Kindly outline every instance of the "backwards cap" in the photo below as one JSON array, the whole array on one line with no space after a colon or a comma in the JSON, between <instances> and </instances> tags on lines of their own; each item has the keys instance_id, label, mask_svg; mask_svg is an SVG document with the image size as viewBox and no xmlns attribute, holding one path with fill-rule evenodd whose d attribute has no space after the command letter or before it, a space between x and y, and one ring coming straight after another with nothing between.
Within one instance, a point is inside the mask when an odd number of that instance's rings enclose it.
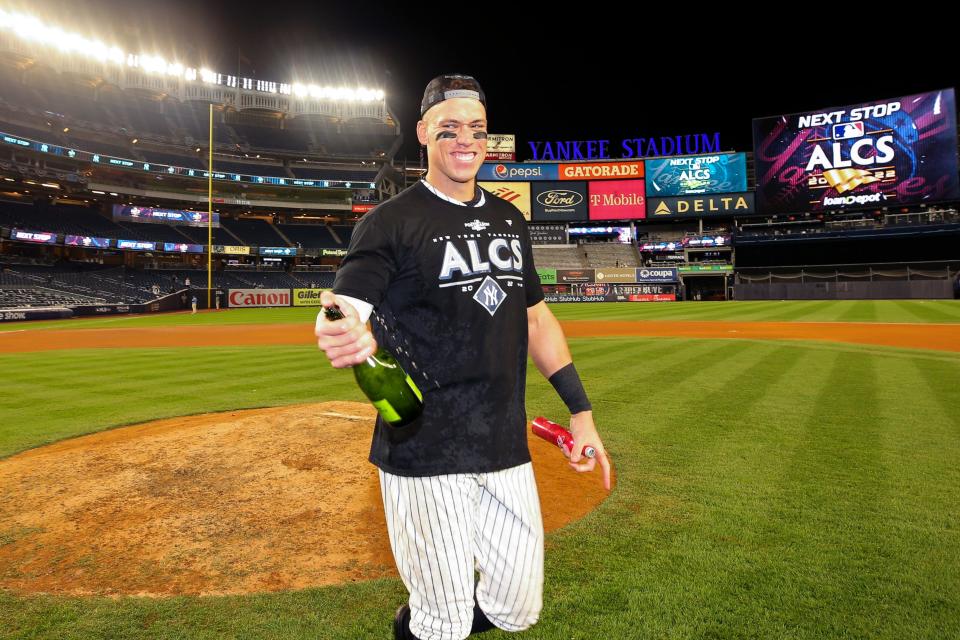
<instances>
[{"instance_id":1,"label":"backwards cap","mask_svg":"<svg viewBox=\"0 0 960 640\"><path fill-rule=\"evenodd\" d=\"M421 117L429 108L443 101L454 98L471 98L479 101L486 107L485 95L476 79L471 76L459 74L443 74L431 80L425 89L421 105Z\"/></svg>"}]
</instances>

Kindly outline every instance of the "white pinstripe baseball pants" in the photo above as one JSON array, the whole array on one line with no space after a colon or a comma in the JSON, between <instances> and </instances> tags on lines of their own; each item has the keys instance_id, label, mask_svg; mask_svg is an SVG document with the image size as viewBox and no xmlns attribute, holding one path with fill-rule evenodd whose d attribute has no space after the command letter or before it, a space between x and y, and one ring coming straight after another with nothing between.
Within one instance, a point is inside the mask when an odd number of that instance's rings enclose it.
<instances>
[{"instance_id":1,"label":"white pinstripe baseball pants","mask_svg":"<svg viewBox=\"0 0 960 640\"><path fill-rule=\"evenodd\" d=\"M380 471L381 489L391 547L401 577L410 594L410 629L420 640L461 640L469 635L473 618L475 570L480 573L475 595L479 606L493 624L506 631L520 631L536 623L542 606L544 533L538 495L531 463L504 470L478 474L454 474L424 477L403 477Z\"/></svg>"}]
</instances>

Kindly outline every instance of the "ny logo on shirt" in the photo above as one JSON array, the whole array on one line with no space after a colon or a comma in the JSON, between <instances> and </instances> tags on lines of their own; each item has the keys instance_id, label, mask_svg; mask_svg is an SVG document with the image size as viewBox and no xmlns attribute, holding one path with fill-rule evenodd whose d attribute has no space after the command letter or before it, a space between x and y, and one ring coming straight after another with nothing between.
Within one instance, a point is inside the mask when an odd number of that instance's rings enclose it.
<instances>
[{"instance_id":1,"label":"ny logo on shirt","mask_svg":"<svg viewBox=\"0 0 960 640\"><path fill-rule=\"evenodd\" d=\"M507 295L495 280L487 275L483 282L478 289L472 298L476 301L488 311L491 316L495 314L501 303L506 299Z\"/></svg>"}]
</instances>

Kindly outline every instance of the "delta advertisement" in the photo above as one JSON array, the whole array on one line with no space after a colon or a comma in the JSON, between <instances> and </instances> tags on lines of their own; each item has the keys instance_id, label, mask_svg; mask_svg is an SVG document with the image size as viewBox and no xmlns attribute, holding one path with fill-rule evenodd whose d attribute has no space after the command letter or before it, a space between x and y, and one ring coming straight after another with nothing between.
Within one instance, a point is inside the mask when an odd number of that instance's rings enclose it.
<instances>
[{"instance_id":1,"label":"delta advertisement","mask_svg":"<svg viewBox=\"0 0 960 640\"><path fill-rule=\"evenodd\" d=\"M745 192L747 188L747 178L746 155L742 153L719 154L646 160L646 193L648 197L659 196L663 197L715 193Z\"/></svg>"},{"instance_id":2,"label":"delta advertisement","mask_svg":"<svg viewBox=\"0 0 960 640\"><path fill-rule=\"evenodd\" d=\"M723 216L742 216L756 213L754 194L750 192L715 195L669 197L650 197L647 202L648 208L648 219L663 218L693 218Z\"/></svg>"},{"instance_id":3,"label":"delta advertisement","mask_svg":"<svg viewBox=\"0 0 960 640\"><path fill-rule=\"evenodd\" d=\"M291 289L229 289L227 298L229 307L287 307L291 306Z\"/></svg>"},{"instance_id":4,"label":"delta advertisement","mask_svg":"<svg viewBox=\"0 0 960 640\"><path fill-rule=\"evenodd\" d=\"M858 208L878 209L884 206L957 199L960 195L958 180L955 90L949 89L816 111L753 119L754 154L758 203L761 213L768 214Z\"/></svg>"}]
</instances>

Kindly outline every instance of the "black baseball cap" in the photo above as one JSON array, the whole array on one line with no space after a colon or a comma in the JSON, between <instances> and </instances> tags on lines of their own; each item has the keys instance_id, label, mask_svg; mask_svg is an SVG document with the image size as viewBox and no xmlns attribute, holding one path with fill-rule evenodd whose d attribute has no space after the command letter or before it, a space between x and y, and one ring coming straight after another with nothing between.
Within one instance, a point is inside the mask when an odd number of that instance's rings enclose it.
<instances>
[{"instance_id":1,"label":"black baseball cap","mask_svg":"<svg viewBox=\"0 0 960 640\"><path fill-rule=\"evenodd\" d=\"M443 74L430 81L425 89L421 105L421 116L431 107L445 100L453 98L470 98L478 100L486 107L486 102L484 93L476 79L471 76L462 74Z\"/></svg>"}]
</instances>

